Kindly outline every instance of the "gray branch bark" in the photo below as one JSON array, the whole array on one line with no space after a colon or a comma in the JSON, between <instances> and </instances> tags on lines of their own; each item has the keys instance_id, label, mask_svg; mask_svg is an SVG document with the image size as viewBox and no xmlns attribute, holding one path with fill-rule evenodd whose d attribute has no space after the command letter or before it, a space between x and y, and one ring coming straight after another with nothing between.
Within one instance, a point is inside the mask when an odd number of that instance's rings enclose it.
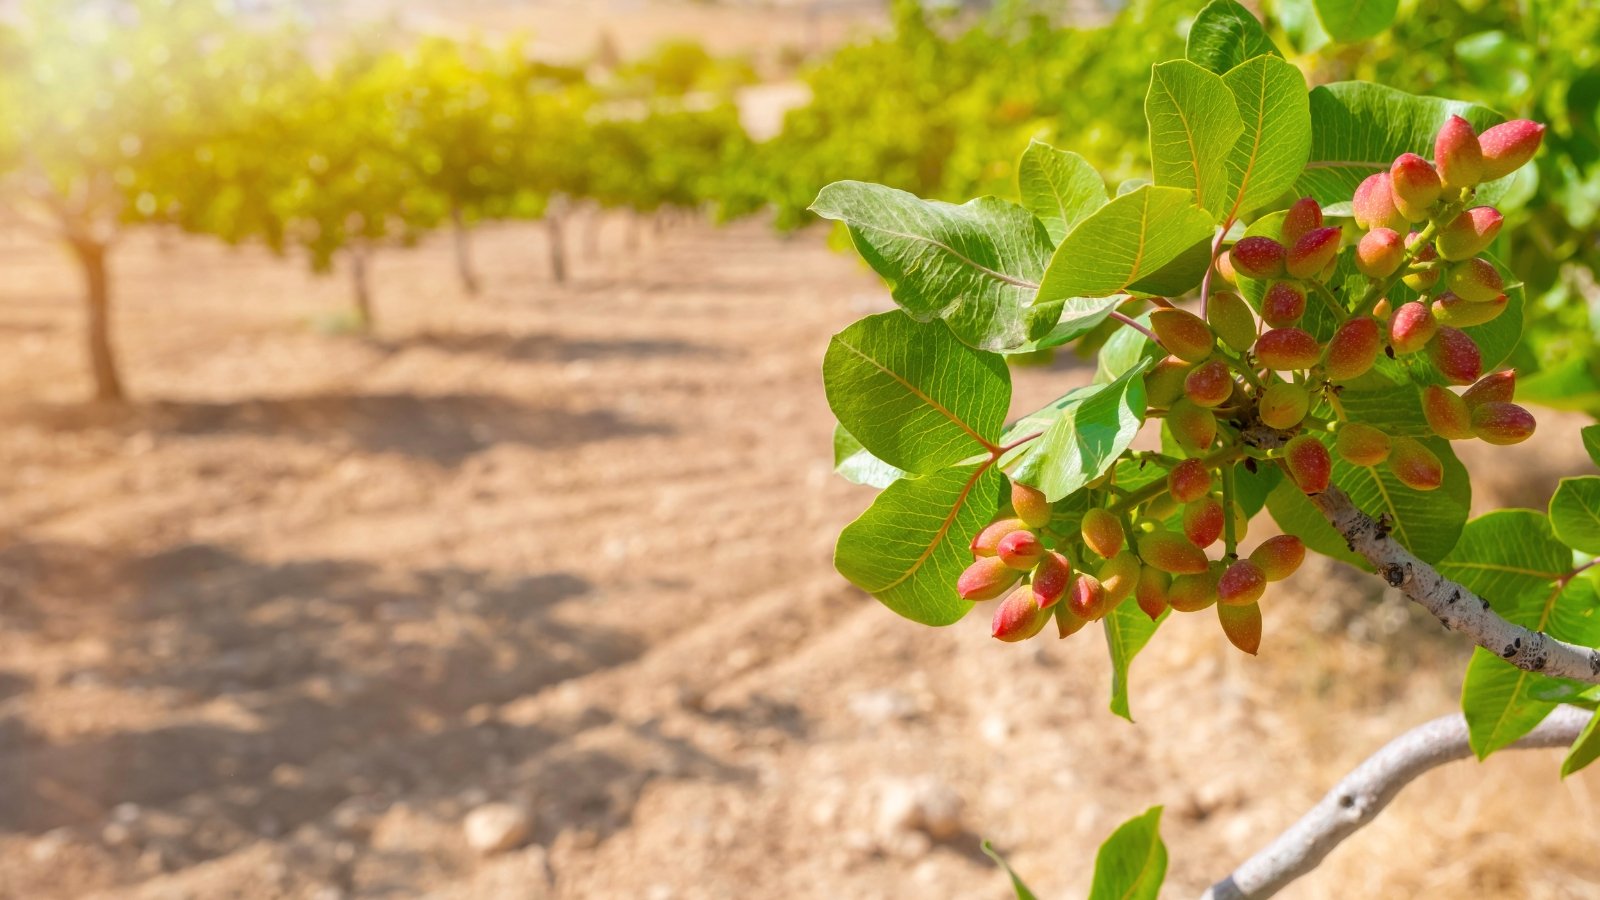
<instances>
[{"instance_id":1,"label":"gray branch bark","mask_svg":"<svg viewBox=\"0 0 1600 900\"><path fill-rule=\"evenodd\" d=\"M1445 578L1389 537L1388 528L1358 509L1344 492L1332 487L1310 498L1353 550L1365 558L1390 585L1401 590L1406 596L1429 610L1448 628L1463 633L1481 647L1505 659L1510 664L1527 671L1600 685L1600 649L1578 646L1509 622L1496 613L1487 602L1461 585Z\"/></svg>"},{"instance_id":2,"label":"gray branch bark","mask_svg":"<svg viewBox=\"0 0 1600 900\"><path fill-rule=\"evenodd\" d=\"M1411 781L1444 763L1472 756L1464 716L1457 714L1436 719L1411 730L1391 741L1347 776L1298 822L1202 895L1202 900L1259 900L1270 897L1301 876L1311 871L1339 844L1369 822ZM1508 750L1561 747L1574 741L1591 719L1591 712L1564 705Z\"/></svg>"}]
</instances>

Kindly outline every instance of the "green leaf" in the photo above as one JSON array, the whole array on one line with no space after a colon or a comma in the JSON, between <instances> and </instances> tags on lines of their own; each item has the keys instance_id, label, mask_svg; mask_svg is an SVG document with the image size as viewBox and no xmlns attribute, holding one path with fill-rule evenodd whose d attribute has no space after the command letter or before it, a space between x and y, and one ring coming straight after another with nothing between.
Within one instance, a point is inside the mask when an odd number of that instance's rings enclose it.
<instances>
[{"instance_id":1,"label":"green leaf","mask_svg":"<svg viewBox=\"0 0 1600 900\"><path fill-rule=\"evenodd\" d=\"M1169 262L1154 271L1142 276L1128 287L1129 293L1168 297L1179 296L1199 287L1205 273L1211 262L1212 235L1207 235L1181 252Z\"/></svg>"},{"instance_id":2,"label":"green leaf","mask_svg":"<svg viewBox=\"0 0 1600 900\"><path fill-rule=\"evenodd\" d=\"M1254 15L1247 9L1233 0L1214 0L1200 11L1191 26L1187 41L1186 58L1217 74L1225 73L1247 60L1265 54L1283 56Z\"/></svg>"},{"instance_id":3,"label":"green leaf","mask_svg":"<svg viewBox=\"0 0 1600 900\"><path fill-rule=\"evenodd\" d=\"M1165 351L1149 339L1142 331L1129 327L1123 327L1116 330L1106 341L1098 354L1094 383L1107 383L1115 380L1145 359L1154 361L1165 356ZM1149 327L1150 316L1146 313L1134 318L1142 325Z\"/></svg>"},{"instance_id":4,"label":"green leaf","mask_svg":"<svg viewBox=\"0 0 1600 900\"><path fill-rule=\"evenodd\" d=\"M1072 494L1104 473L1132 442L1143 422L1146 406L1143 374L1150 364L1143 360L1111 382L1084 394L1077 402L1065 407L1043 435L1031 444L1012 472L1014 478L1038 488L1053 502Z\"/></svg>"},{"instance_id":5,"label":"green leaf","mask_svg":"<svg viewBox=\"0 0 1600 900\"><path fill-rule=\"evenodd\" d=\"M1348 202L1359 183L1373 173L1389 170L1396 156L1411 151L1431 160L1437 131L1451 115L1460 115L1480 131L1503 120L1500 115L1482 106L1414 95L1369 82L1341 82L1314 88L1309 95L1313 132L1310 159L1294 190L1299 194L1313 196L1324 205ZM1479 187L1478 202L1489 203L1503 180Z\"/></svg>"},{"instance_id":6,"label":"green leaf","mask_svg":"<svg viewBox=\"0 0 1600 900\"><path fill-rule=\"evenodd\" d=\"M1165 877L1167 864L1167 851L1159 832L1162 807L1156 806L1121 825L1101 846L1098 852L1089 900L1156 900Z\"/></svg>"},{"instance_id":7,"label":"green leaf","mask_svg":"<svg viewBox=\"0 0 1600 900\"><path fill-rule=\"evenodd\" d=\"M893 311L861 319L833 337L824 356L823 373L827 399L841 425L878 459L908 472L927 473L987 451L987 443L999 434L1010 402L1010 375L1002 357L970 348L956 339L942 322L918 322Z\"/></svg>"},{"instance_id":8,"label":"green leaf","mask_svg":"<svg viewBox=\"0 0 1600 900\"><path fill-rule=\"evenodd\" d=\"M1091 331L1105 321L1121 300L1118 296L1098 298L1075 298L1048 301L1034 306L1033 328L1029 332L1039 333L1039 324L1048 321L1051 326L1036 338L1035 345L1038 349L1045 349L1062 345Z\"/></svg>"},{"instance_id":9,"label":"green leaf","mask_svg":"<svg viewBox=\"0 0 1600 900\"><path fill-rule=\"evenodd\" d=\"M1533 729L1557 707L1558 703L1531 699L1527 695L1527 682L1537 677L1513 666L1481 648L1475 648L1463 682L1462 705L1469 727L1469 743L1480 760L1516 741Z\"/></svg>"},{"instance_id":10,"label":"green leaf","mask_svg":"<svg viewBox=\"0 0 1600 900\"><path fill-rule=\"evenodd\" d=\"M1195 205L1211 213L1214 219L1222 219L1230 204L1228 158L1245 127L1234 97L1221 76L1187 60L1175 60L1154 65L1145 105L1155 183L1192 190Z\"/></svg>"},{"instance_id":11,"label":"green leaf","mask_svg":"<svg viewBox=\"0 0 1600 900\"><path fill-rule=\"evenodd\" d=\"M1549 504L1549 516L1556 536L1569 547L1590 554L1600 554L1600 476L1586 476L1562 479Z\"/></svg>"},{"instance_id":12,"label":"green leaf","mask_svg":"<svg viewBox=\"0 0 1600 900\"><path fill-rule=\"evenodd\" d=\"M1018 180L1022 204L1042 222L1053 243L1059 243L1077 223L1107 202L1106 186L1100 175L1084 158L1073 152L1060 150L1046 143L1034 139L1023 154L1018 167Z\"/></svg>"},{"instance_id":13,"label":"green leaf","mask_svg":"<svg viewBox=\"0 0 1600 900\"><path fill-rule=\"evenodd\" d=\"M948 625L960 619L973 605L956 595L956 579L971 561L968 543L1000 507L1000 491L1005 481L995 466L985 463L951 467L926 475L894 481L878 495L873 504L841 533L835 550L835 566L841 574L901 616L928 625Z\"/></svg>"},{"instance_id":14,"label":"green leaf","mask_svg":"<svg viewBox=\"0 0 1600 900\"><path fill-rule=\"evenodd\" d=\"M845 222L858 253L889 283L895 303L920 322L942 317L962 341L984 350L1004 350L1022 347L1027 341L1027 315L1053 245L1042 224L1027 209L989 196L958 205L920 199L911 194L879 185L847 181L825 186L811 208L821 217Z\"/></svg>"},{"instance_id":15,"label":"green leaf","mask_svg":"<svg viewBox=\"0 0 1600 900\"><path fill-rule=\"evenodd\" d=\"M1586 767L1600 757L1600 714L1592 717L1571 747L1561 767L1561 777L1564 778Z\"/></svg>"},{"instance_id":16,"label":"green leaf","mask_svg":"<svg viewBox=\"0 0 1600 900\"><path fill-rule=\"evenodd\" d=\"M1580 430L1583 444L1591 459L1596 465L1600 467L1600 425L1589 425Z\"/></svg>"},{"instance_id":17,"label":"green leaf","mask_svg":"<svg viewBox=\"0 0 1600 900\"><path fill-rule=\"evenodd\" d=\"M1151 620L1137 604L1123 601L1103 619L1104 632L1113 670L1110 709L1115 714L1132 722L1129 699L1129 668L1135 656L1144 648L1167 615L1165 611L1157 620Z\"/></svg>"},{"instance_id":18,"label":"green leaf","mask_svg":"<svg viewBox=\"0 0 1600 900\"><path fill-rule=\"evenodd\" d=\"M1229 196L1226 218L1231 219L1246 210L1258 208L1274 201L1292 187L1304 169L1310 153L1312 134L1309 100L1305 80L1299 69L1278 56L1260 55L1227 72L1222 79L1233 95L1244 128L1226 160L1229 176Z\"/></svg>"},{"instance_id":19,"label":"green leaf","mask_svg":"<svg viewBox=\"0 0 1600 900\"><path fill-rule=\"evenodd\" d=\"M850 482L875 487L880 489L905 476L905 472L876 458L868 451L841 425L836 425L834 432L834 467L836 472Z\"/></svg>"},{"instance_id":20,"label":"green leaf","mask_svg":"<svg viewBox=\"0 0 1600 900\"><path fill-rule=\"evenodd\" d=\"M1398 9L1398 0L1315 0L1315 7L1318 18L1330 36L1341 42L1350 43L1374 37L1389 27Z\"/></svg>"},{"instance_id":21,"label":"green leaf","mask_svg":"<svg viewBox=\"0 0 1600 900\"><path fill-rule=\"evenodd\" d=\"M1177 188L1145 185L1119 196L1078 223L1056 249L1045 271L1037 302L1076 297L1104 297L1123 292L1140 279L1156 272L1198 242L1207 239L1215 232L1212 217L1192 204L1190 191Z\"/></svg>"},{"instance_id":22,"label":"green leaf","mask_svg":"<svg viewBox=\"0 0 1600 900\"><path fill-rule=\"evenodd\" d=\"M1509 617L1516 613L1518 597L1546 592L1551 583L1565 575L1571 569L1571 552L1557 540L1546 516L1534 510L1504 509L1479 516L1467 524L1456 547L1436 567L1440 574L1463 585L1489 602L1503 616Z\"/></svg>"},{"instance_id":23,"label":"green leaf","mask_svg":"<svg viewBox=\"0 0 1600 900\"><path fill-rule=\"evenodd\" d=\"M1036 896L1020 878L1005 859L996 851L988 840L984 840L981 844L982 851L1001 867L1010 880L1016 900L1037 900Z\"/></svg>"}]
</instances>

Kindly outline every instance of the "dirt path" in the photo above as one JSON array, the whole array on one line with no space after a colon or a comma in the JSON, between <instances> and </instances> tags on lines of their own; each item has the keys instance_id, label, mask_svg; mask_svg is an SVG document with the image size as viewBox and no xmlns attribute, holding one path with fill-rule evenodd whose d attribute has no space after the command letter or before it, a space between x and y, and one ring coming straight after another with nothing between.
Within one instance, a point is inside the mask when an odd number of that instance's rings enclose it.
<instances>
[{"instance_id":1,"label":"dirt path","mask_svg":"<svg viewBox=\"0 0 1600 900\"><path fill-rule=\"evenodd\" d=\"M870 496L829 474L829 426L817 365L829 334L883 302L881 289L850 259L824 250L820 232L785 241L754 225L679 229L631 261L618 251L579 263L572 286L548 285L536 228L493 228L477 236L487 296L461 298L442 241L377 261L378 337L334 336L308 326L344 308L344 283L309 278L287 263L184 241L166 250L142 239L118 254L118 332L137 406L119 413L82 408L72 273L52 250L0 244L0 421L0 897L454 897L465 898L1004 897L1006 889L975 843L992 838L1048 897L1082 893L1094 843L1124 817L1166 802L1176 896L1184 896L1290 820L1335 776L1397 728L1451 708L1463 649L1364 578L1309 568L1271 614L1264 658L1242 660L1204 616L1175 622L1136 670L1135 727L1106 713L1107 668L1094 635L1013 649L987 640L982 615L940 632L901 622L832 574L831 539ZM1551 753L1442 772L1411 793L1294 896L1582 897L1600 885L1591 843L1505 823L1535 803L1542 820L1597 834L1593 775L1558 784ZM959 832L940 842L884 825L885 803L913 782L960 799ZM467 848L460 820L475 805L503 799L534 811L528 844L487 860ZM1038 403L1084 375L1067 365L1019 374L1018 408ZM1489 863L1455 862L1460 846L1488 850Z\"/></svg>"}]
</instances>

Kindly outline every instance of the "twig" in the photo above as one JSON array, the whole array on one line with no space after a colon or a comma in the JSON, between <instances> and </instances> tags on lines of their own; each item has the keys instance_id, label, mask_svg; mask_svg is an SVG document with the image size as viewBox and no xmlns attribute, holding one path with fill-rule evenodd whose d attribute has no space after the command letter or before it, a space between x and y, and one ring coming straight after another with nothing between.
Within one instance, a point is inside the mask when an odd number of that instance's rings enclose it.
<instances>
[{"instance_id":1,"label":"twig","mask_svg":"<svg viewBox=\"0 0 1600 900\"><path fill-rule=\"evenodd\" d=\"M1320 802L1290 828L1203 894L1201 900L1260 900L1271 896L1314 868L1338 845L1375 818L1408 783L1442 764L1472 756L1465 717L1457 714L1432 720L1395 738L1345 777ZM1551 748L1572 743L1588 723L1592 713L1573 707L1560 707L1509 749Z\"/></svg>"}]
</instances>

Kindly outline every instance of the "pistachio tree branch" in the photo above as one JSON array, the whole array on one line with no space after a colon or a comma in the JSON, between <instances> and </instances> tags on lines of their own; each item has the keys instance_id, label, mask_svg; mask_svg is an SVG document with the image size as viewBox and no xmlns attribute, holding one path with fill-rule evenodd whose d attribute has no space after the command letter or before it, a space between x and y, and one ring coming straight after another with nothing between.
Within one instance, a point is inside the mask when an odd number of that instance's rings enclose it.
<instances>
[{"instance_id":1,"label":"pistachio tree branch","mask_svg":"<svg viewBox=\"0 0 1600 900\"><path fill-rule=\"evenodd\" d=\"M1461 585L1446 578L1389 537L1388 527L1359 510L1343 491L1332 487L1310 498L1353 551L1364 557L1391 586L1400 589L1406 596L1429 610L1448 628L1463 633L1481 647L1499 656L1512 665L1527 671L1600 685L1600 649L1575 645L1506 621L1491 608L1488 602Z\"/></svg>"},{"instance_id":2,"label":"pistachio tree branch","mask_svg":"<svg viewBox=\"0 0 1600 900\"><path fill-rule=\"evenodd\" d=\"M1277 893L1294 880L1315 868L1336 846L1372 820L1408 783L1444 763L1472 756L1464 716L1457 714L1434 719L1393 739L1338 783L1315 807L1271 843L1201 895L1203 900L1261 900ZM1562 706L1553 712L1545 721L1507 749L1531 749L1563 746L1575 740L1593 715L1579 708Z\"/></svg>"}]
</instances>

